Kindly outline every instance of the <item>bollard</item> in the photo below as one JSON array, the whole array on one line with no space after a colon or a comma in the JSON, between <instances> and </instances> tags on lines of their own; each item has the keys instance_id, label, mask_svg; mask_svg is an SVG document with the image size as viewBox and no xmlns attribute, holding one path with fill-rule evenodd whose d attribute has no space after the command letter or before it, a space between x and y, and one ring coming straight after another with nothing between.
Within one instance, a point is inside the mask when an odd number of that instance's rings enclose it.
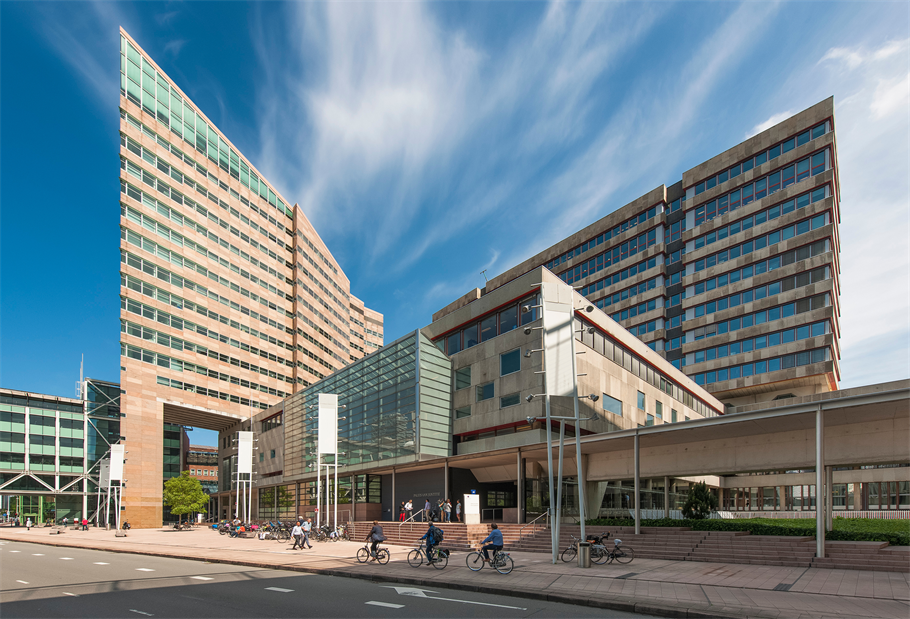
<instances>
[{"instance_id":1,"label":"bollard","mask_svg":"<svg viewBox=\"0 0 910 619\"><path fill-rule=\"evenodd\" d=\"M579 542L578 547L578 567L585 568L590 568L591 564L591 544L588 542Z\"/></svg>"}]
</instances>

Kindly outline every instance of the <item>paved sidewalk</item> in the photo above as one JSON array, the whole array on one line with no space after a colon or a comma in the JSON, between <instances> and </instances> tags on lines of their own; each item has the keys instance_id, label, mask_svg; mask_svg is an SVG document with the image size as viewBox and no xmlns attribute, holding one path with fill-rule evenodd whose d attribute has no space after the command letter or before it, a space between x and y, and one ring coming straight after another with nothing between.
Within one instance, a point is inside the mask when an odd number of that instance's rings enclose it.
<instances>
[{"instance_id":1,"label":"paved sidewalk","mask_svg":"<svg viewBox=\"0 0 910 619\"><path fill-rule=\"evenodd\" d=\"M163 530L133 530L125 538L114 537L114 532L94 529L84 532L71 529L57 536L48 528L0 528L0 539L216 562L257 567L277 568L427 587L431 589L453 588L676 617L845 618L864 617L906 619L910 614L910 580L907 573L860 571L637 559L627 565L612 564L582 569L573 564L551 564L547 554L514 552L515 570L509 575L501 575L488 568L477 573L469 572L464 563L465 553L453 553L445 571L425 565L414 569L406 563L407 547L389 546L393 557L388 565L360 564L353 558L362 542L313 543L313 550L291 551L289 544L253 539L232 539L209 529L185 531Z\"/></svg>"}]
</instances>

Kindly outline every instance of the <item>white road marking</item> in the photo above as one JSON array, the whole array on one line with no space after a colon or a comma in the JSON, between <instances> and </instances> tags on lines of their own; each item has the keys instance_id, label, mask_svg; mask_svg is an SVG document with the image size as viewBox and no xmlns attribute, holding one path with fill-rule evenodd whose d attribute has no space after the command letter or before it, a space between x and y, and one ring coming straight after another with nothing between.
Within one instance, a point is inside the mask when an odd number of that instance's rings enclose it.
<instances>
[{"instance_id":1,"label":"white road marking","mask_svg":"<svg viewBox=\"0 0 910 619\"><path fill-rule=\"evenodd\" d=\"M269 588L265 588L265 590L269 590L279 592L292 592L295 590L281 588L273 587L267 587Z\"/></svg>"},{"instance_id":2,"label":"white road marking","mask_svg":"<svg viewBox=\"0 0 910 619\"><path fill-rule=\"evenodd\" d=\"M214 579L210 577L198 576L193 576L192 579L202 580L205 581L212 580Z\"/></svg>"},{"instance_id":3,"label":"white road marking","mask_svg":"<svg viewBox=\"0 0 910 619\"><path fill-rule=\"evenodd\" d=\"M24 584L29 584L29 582L21 580L16 580L16 582Z\"/></svg>"},{"instance_id":4,"label":"white road marking","mask_svg":"<svg viewBox=\"0 0 910 619\"><path fill-rule=\"evenodd\" d=\"M74 597L78 597L78 595L73 593L67 592L63 592L64 595L66 595Z\"/></svg>"},{"instance_id":5,"label":"white road marking","mask_svg":"<svg viewBox=\"0 0 910 619\"><path fill-rule=\"evenodd\" d=\"M33 553L32 556L45 556L44 554L40 553Z\"/></svg>"},{"instance_id":6,"label":"white road marking","mask_svg":"<svg viewBox=\"0 0 910 619\"><path fill-rule=\"evenodd\" d=\"M389 608L399 609L404 607L404 605L395 604L382 602L378 601L369 601L364 603L367 605L371 605Z\"/></svg>"},{"instance_id":7,"label":"white road marking","mask_svg":"<svg viewBox=\"0 0 910 619\"><path fill-rule=\"evenodd\" d=\"M109 565L109 563L103 562L96 562L93 564L98 565Z\"/></svg>"},{"instance_id":8,"label":"white road marking","mask_svg":"<svg viewBox=\"0 0 910 619\"><path fill-rule=\"evenodd\" d=\"M61 557L60 560L74 560L73 558L67 557Z\"/></svg>"},{"instance_id":9,"label":"white road marking","mask_svg":"<svg viewBox=\"0 0 910 619\"><path fill-rule=\"evenodd\" d=\"M140 614L147 616L155 616L152 614L141 611L133 609L129 609L131 613L132 612Z\"/></svg>"},{"instance_id":10,"label":"white road marking","mask_svg":"<svg viewBox=\"0 0 910 619\"><path fill-rule=\"evenodd\" d=\"M8 552L12 553L19 553L22 551L12 550Z\"/></svg>"},{"instance_id":11,"label":"white road marking","mask_svg":"<svg viewBox=\"0 0 910 619\"><path fill-rule=\"evenodd\" d=\"M397 593L401 595L417 597L468 604L479 605L518 610L527 610L527 608L509 606L496 604L446 598L425 595L428 593L436 593L431 591L417 588L394 586L382 586L385 588L391 588L395 589Z\"/></svg>"},{"instance_id":12,"label":"white road marking","mask_svg":"<svg viewBox=\"0 0 910 619\"><path fill-rule=\"evenodd\" d=\"M146 568L136 568L136 571L151 572L155 571L154 569Z\"/></svg>"}]
</instances>

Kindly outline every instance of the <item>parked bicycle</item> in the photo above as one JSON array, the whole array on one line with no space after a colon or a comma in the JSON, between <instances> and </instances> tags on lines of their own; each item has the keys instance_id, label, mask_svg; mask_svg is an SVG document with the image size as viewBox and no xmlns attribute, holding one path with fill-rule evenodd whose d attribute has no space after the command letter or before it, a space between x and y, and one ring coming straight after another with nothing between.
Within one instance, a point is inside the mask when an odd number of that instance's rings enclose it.
<instances>
[{"instance_id":1,"label":"parked bicycle","mask_svg":"<svg viewBox=\"0 0 910 619\"><path fill-rule=\"evenodd\" d=\"M593 535L587 536L588 540L591 544L591 561L596 564L604 564L615 560L619 563L625 564L631 562L634 558L634 550L627 546L622 546L622 541L618 539L613 540L614 544L612 549L607 547L607 541L610 536L609 531L599 536ZM573 541L563 552L561 556L562 561L567 562L571 562L576 559L577 555L578 544L581 540L570 534Z\"/></svg>"},{"instance_id":2,"label":"parked bicycle","mask_svg":"<svg viewBox=\"0 0 910 619\"><path fill-rule=\"evenodd\" d=\"M495 550L489 564L501 574L508 574L514 569L514 562L509 553L499 550ZM466 565L470 570L476 572L484 568L485 563L483 554L478 550L467 555L466 560Z\"/></svg>"},{"instance_id":3,"label":"parked bicycle","mask_svg":"<svg viewBox=\"0 0 910 619\"><path fill-rule=\"evenodd\" d=\"M370 544L369 542L357 551L356 557L358 562L365 563L371 558ZM390 552L385 548L377 547L376 556L377 562L381 564L387 564L390 558Z\"/></svg>"},{"instance_id":4,"label":"parked bicycle","mask_svg":"<svg viewBox=\"0 0 910 619\"><path fill-rule=\"evenodd\" d=\"M425 563L433 565L437 569L443 569L447 566L449 555L449 551L444 549L440 549L436 546L428 555L425 544L421 543L418 547L410 552L407 558L408 562L411 567L419 567Z\"/></svg>"}]
</instances>

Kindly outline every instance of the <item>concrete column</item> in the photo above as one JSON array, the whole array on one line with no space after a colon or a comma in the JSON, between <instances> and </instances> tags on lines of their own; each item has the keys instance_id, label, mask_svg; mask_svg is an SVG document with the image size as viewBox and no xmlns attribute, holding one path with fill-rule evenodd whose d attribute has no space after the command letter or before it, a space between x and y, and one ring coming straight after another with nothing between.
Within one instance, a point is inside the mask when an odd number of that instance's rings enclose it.
<instances>
[{"instance_id":1,"label":"concrete column","mask_svg":"<svg viewBox=\"0 0 910 619\"><path fill-rule=\"evenodd\" d=\"M586 503L588 511L587 518L597 518L599 515L599 511L603 501L604 496L609 486L609 482L588 481L585 483Z\"/></svg>"},{"instance_id":2,"label":"concrete column","mask_svg":"<svg viewBox=\"0 0 910 619\"><path fill-rule=\"evenodd\" d=\"M392 514L392 521L396 520L397 516L396 512L398 508L398 504L396 500L396 473L394 467L392 470L392 498L391 502Z\"/></svg>"},{"instance_id":3,"label":"concrete column","mask_svg":"<svg viewBox=\"0 0 910 619\"><path fill-rule=\"evenodd\" d=\"M667 475L664 478L664 517L669 519L670 515L670 509L669 505L670 493L669 489L670 479Z\"/></svg>"},{"instance_id":4,"label":"concrete column","mask_svg":"<svg viewBox=\"0 0 910 619\"><path fill-rule=\"evenodd\" d=\"M636 535L640 534L641 515L640 500L640 435L636 432L634 439L634 507L635 533Z\"/></svg>"},{"instance_id":5,"label":"concrete column","mask_svg":"<svg viewBox=\"0 0 910 619\"><path fill-rule=\"evenodd\" d=\"M820 405L816 412L816 536L817 540L816 553L817 558L825 558L825 530L824 507L824 498L823 491L825 479L824 452L824 429L823 412Z\"/></svg>"},{"instance_id":6,"label":"concrete column","mask_svg":"<svg viewBox=\"0 0 910 619\"><path fill-rule=\"evenodd\" d=\"M450 483L449 478L449 466L447 458L444 464L444 492L443 499L450 499L449 493L450 489L449 487Z\"/></svg>"},{"instance_id":7,"label":"concrete column","mask_svg":"<svg viewBox=\"0 0 910 619\"><path fill-rule=\"evenodd\" d=\"M826 531L833 531L833 466L826 466L826 503Z\"/></svg>"},{"instance_id":8,"label":"concrete column","mask_svg":"<svg viewBox=\"0 0 910 619\"><path fill-rule=\"evenodd\" d=\"M517 523L519 524L523 523L524 519L525 504L524 499L524 464L520 450L516 453L517 467L517 511Z\"/></svg>"}]
</instances>

